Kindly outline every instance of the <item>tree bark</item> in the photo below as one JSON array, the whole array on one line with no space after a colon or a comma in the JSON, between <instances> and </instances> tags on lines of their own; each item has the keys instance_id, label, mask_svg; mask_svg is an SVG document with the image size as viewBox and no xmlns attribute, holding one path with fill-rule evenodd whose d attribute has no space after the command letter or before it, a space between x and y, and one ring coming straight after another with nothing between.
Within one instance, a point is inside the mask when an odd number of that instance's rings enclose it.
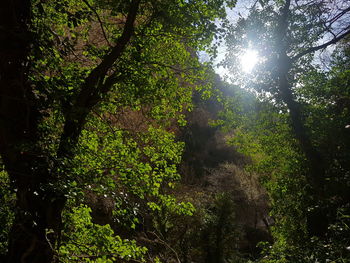
<instances>
[{"instance_id":1,"label":"tree bark","mask_svg":"<svg viewBox=\"0 0 350 263\"><path fill-rule=\"evenodd\" d=\"M288 73L290 69L291 64L289 63L289 59L285 53L280 53L279 69L278 82L279 90L281 97L283 101L287 106L289 110L292 128L296 138L299 143L301 149L309 163L310 170L307 176L307 179L310 184L315 192L321 196L323 196L324 178L324 170L323 159L319 152L315 149L311 142L310 136L308 135L308 131L304 123L305 122L301 112L301 108L295 99L293 94L291 85L288 79Z\"/></svg>"},{"instance_id":2,"label":"tree bark","mask_svg":"<svg viewBox=\"0 0 350 263\"><path fill-rule=\"evenodd\" d=\"M277 80L278 90L283 102L285 103L289 111L292 129L295 137L299 144L300 149L304 154L308 162L309 170L307 171L306 178L311 188L310 195L317 201L325 199L324 187L325 181L325 166L323 158L319 151L313 146L307 127L305 125L305 120L302 114L301 107L295 98L292 89L292 76L289 74L297 57L292 58L287 55L287 51L289 46L289 42L287 38L287 32L290 8L290 0L287 0L281 12L279 19L276 36L277 42L277 54L278 58L277 63ZM322 236L327 232L328 222L327 214L323 207L320 207L307 214L307 227L308 231L311 236ZM309 52L313 52L312 48Z\"/></svg>"},{"instance_id":3,"label":"tree bark","mask_svg":"<svg viewBox=\"0 0 350 263\"><path fill-rule=\"evenodd\" d=\"M318 196L323 196L324 180L324 175L325 171L321 154L318 152L312 144L311 139L305 126L305 121L301 112L301 107L296 100L292 91L290 71L295 60L287 55L287 51L289 46L289 42L287 38L287 32L289 20L290 6L291 2L290 0L286 0L285 4L281 11L278 23L276 38L277 54L278 58L277 63L277 80L278 90L283 102L286 104L290 114L291 125L294 132L295 137L299 143L301 149L309 163L309 167L310 169L307 175L307 179L313 190Z\"/></svg>"},{"instance_id":4,"label":"tree bark","mask_svg":"<svg viewBox=\"0 0 350 263\"><path fill-rule=\"evenodd\" d=\"M10 178L12 188L16 193L15 218L9 235L8 252L6 258L7 262L51 262L53 257L53 251L46 233L47 228L57 230L60 223L60 215L64 202L63 197L56 196L54 192L46 187L51 177L48 161L44 156L38 146L38 141L40 137L38 133L38 123L41 117L37 107L37 103L31 86L28 80L28 72L29 64L28 57L32 39L28 27L30 22L31 0L3 0L0 4L0 152L2 161ZM50 236L52 244L55 239Z\"/></svg>"}]
</instances>

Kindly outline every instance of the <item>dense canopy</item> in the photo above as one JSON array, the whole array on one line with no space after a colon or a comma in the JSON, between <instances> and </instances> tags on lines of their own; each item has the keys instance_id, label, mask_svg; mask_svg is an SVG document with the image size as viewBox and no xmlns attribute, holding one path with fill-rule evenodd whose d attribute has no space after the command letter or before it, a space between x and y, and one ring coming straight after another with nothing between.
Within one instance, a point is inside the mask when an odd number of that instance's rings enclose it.
<instances>
[{"instance_id":1,"label":"dense canopy","mask_svg":"<svg viewBox=\"0 0 350 263\"><path fill-rule=\"evenodd\" d=\"M0 221L0 262L190 262L217 263L232 262L350 262L350 3L345 0L269 0L237 2L233 0L62 0L3 0L0 4ZM224 58L220 63L227 72L226 78L216 75L213 61L225 51ZM242 4L248 5L243 14L234 15ZM210 58L206 63L202 60L203 53Z\"/></svg>"}]
</instances>

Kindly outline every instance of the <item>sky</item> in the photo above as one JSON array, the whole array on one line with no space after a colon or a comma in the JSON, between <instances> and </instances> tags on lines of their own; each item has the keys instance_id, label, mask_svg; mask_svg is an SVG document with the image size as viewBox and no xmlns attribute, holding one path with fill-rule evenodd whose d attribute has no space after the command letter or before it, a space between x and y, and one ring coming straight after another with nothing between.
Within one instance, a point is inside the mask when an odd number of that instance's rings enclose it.
<instances>
[{"instance_id":1,"label":"sky","mask_svg":"<svg viewBox=\"0 0 350 263\"><path fill-rule=\"evenodd\" d=\"M248 12L247 13L247 8L252 5L255 1L251 0L238 0L236 5L235 8L231 9L227 8L226 11L230 22L233 23L241 16L246 16ZM227 53L226 50L224 43L222 43L218 50L218 52L217 56L214 61L214 68L215 72L225 79L225 76L229 76L229 72L223 67L218 65L225 57ZM200 60L204 62L210 60L209 55L204 52L199 52L199 56ZM225 80L229 82L229 78Z\"/></svg>"},{"instance_id":2,"label":"sky","mask_svg":"<svg viewBox=\"0 0 350 263\"><path fill-rule=\"evenodd\" d=\"M248 8L252 6L257 0L238 0L236 6L232 9L226 9L230 23L234 23L240 16L244 17L248 15ZM219 63L224 60L227 54L225 45L222 43L218 50L217 57L213 60L214 68L215 72L228 82L230 82L228 70L221 66L219 66ZM326 50L322 50L322 52L317 52L314 57L314 63L319 66L324 67L329 59L330 55L334 49L334 46L330 45ZM200 52L199 55L201 61L210 61L209 55L204 52ZM245 56L251 59L249 60L254 60L251 53ZM326 34L325 39L320 39L320 43L326 42L325 41L328 36ZM251 67L251 65L245 66L243 62L242 67ZM348 16L343 18L343 20L348 19ZM337 0L333 0L329 3L332 3L332 1L337 2Z\"/></svg>"}]
</instances>

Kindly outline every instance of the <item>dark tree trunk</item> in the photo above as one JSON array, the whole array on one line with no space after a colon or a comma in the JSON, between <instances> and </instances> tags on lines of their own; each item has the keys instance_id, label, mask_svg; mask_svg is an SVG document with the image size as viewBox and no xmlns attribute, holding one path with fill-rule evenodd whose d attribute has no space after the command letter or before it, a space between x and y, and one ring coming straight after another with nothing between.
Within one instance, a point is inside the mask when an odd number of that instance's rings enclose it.
<instances>
[{"instance_id":1,"label":"dark tree trunk","mask_svg":"<svg viewBox=\"0 0 350 263\"><path fill-rule=\"evenodd\" d=\"M325 164L322 156L312 144L311 139L308 133L308 130L305 126L305 121L302 115L300 106L294 98L288 78L288 73L290 69L289 63L283 62L283 61L279 63L280 69L280 74L278 78L279 84L279 91L283 101L285 102L289 110L292 128L296 138L299 143L301 151L304 153L309 165L309 169L307 172L306 178L311 187L310 195L312 196L315 201L322 201L325 197L324 189L325 179ZM307 214L307 227L308 231L311 236L324 236L328 229L328 225L327 208L320 206ZM285 53L281 55L287 59L287 55Z\"/></svg>"},{"instance_id":2,"label":"dark tree trunk","mask_svg":"<svg viewBox=\"0 0 350 263\"><path fill-rule=\"evenodd\" d=\"M28 27L30 22L31 6L30 0L1 0L0 5L0 152L2 161L10 177L11 187L16 193L17 197L15 211L15 217L9 238L7 262L51 262L54 254L45 231L51 229L57 230L60 223L60 215L65 199L55 196L53 191L45 187L51 176L48 162L38 146L39 135L37 131L40 114L36 106L36 101L31 86L28 81L28 72L29 64L27 60L30 51L31 37ZM52 236L50 241L55 242Z\"/></svg>"},{"instance_id":3,"label":"dark tree trunk","mask_svg":"<svg viewBox=\"0 0 350 263\"><path fill-rule=\"evenodd\" d=\"M291 124L296 138L299 143L301 149L309 163L310 170L307 176L308 181L313 188L316 194L323 195L324 179L324 170L322 157L312 144L310 136L306 127L305 126L305 121L302 115L300 106L293 95L291 82L290 71L293 65L294 60L287 56L287 51L290 43L289 42L287 34L288 25L290 17L290 0L286 0L284 7L281 10L276 33L277 61L277 80L278 90L283 102L287 105L290 113Z\"/></svg>"},{"instance_id":4,"label":"dark tree trunk","mask_svg":"<svg viewBox=\"0 0 350 263\"><path fill-rule=\"evenodd\" d=\"M324 164L323 159L321 155L315 148L312 144L307 128L305 126L305 121L302 115L301 111L301 107L295 99L292 90L288 77L288 73L290 70L291 65L285 51L280 54L280 60L278 64L279 70L278 82L280 95L283 101L287 106L289 110L292 128L296 138L299 143L301 149L309 163L310 170L307 176L309 184L313 187L313 191L318 195L323 196L324 180Z\"/></svg>"},{"instance_id":5,"label":"dark tree trunk","mask_svg":"<svg viewBox=\"0 0 350 263\"><path fill-rule=\"evenodd\" d=\"M301 107L294 96L291 83L292 79L290 72L295 61L296 58L292 58L288 57L287 52L289 45L289 41L287 35L287 30L289 21L290 5L291 0L286 0L284 7L282 8L278 23L276 35L278 58L277 63L277 80L278 90L282 100L286 105L289 111L290 115L291 124L295 137L299 144L300 149L304 154L308 162L309 170L307 171L306 178L311 188L310 194L313 198L315 200L319 201L325 198L324 190L325 166L323 158L319 151L313 146L309 132L305 124L305 120L302 114ZM307 214L307 227L308 231L311 236L322 236L326 233L328 225L327 213L323 210L326 208L318 208Z\"/></svg>"}]
</instances>

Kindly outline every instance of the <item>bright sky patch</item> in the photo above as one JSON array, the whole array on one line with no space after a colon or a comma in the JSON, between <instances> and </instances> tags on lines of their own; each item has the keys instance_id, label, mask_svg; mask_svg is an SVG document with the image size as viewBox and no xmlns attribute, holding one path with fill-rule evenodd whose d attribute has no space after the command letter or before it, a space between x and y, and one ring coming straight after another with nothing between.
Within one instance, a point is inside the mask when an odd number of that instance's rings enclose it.
<instances>
[{"instance_id":1,"label":"bright sky patch","mask_svg":"<svg viewBox=\"0 0 350 263\"><path fill-rule=\"evenodd\" d=\"M259 59L258 52L254 50L246 50L239 58L243 72L248 73L250 73L258 61Z\"/></svg>"}]
</instances>

